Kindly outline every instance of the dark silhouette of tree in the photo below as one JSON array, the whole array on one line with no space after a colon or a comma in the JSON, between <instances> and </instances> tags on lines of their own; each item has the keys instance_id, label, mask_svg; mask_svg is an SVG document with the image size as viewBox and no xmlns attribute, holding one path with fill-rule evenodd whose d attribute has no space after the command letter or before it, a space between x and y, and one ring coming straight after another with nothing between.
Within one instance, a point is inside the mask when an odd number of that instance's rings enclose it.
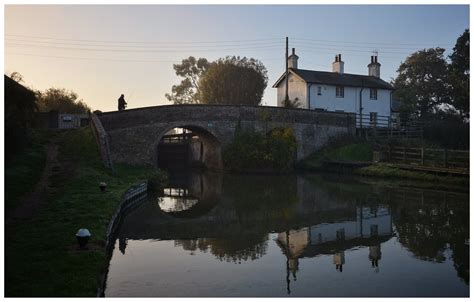
<instances>
[{"instance_id":1,"label":"dark silhouette of tree","mask_svg":"<svg viewBox=\"0 0 474 302\"><path fill-rule=\"evenodd\" d=\"M209 66L209 62L204 58L197 59L191 55L188 59L183 59L181 64L174 64L173 67L177 75L184 78L179 85L173 85L171 94L165 94L165 97L171 102L175 104L194 104L199 103L200 90L199 79L207 70Z\"/></svg>"},{"instance_id":2,"label":"dark silhouette of tree","mask_svg":"<svg viewBox=\"0 0 474 302\"><path fill-rule=\"evenodd\" d=\"M75 92L61 88L50 88L42 92L38 91L36 94L38 99L38 107L40 112L48 112L52 110L58 111L60 113L86 113L91 110L89 106L84 103L82 99L78 100L78 96Z\"/></svg>"},{"instance_id":3,"label":"dark silhouette of tree","mask_svg":"<svg viewBox=\"0 0 474 302\"><path fill-rule=\"evenodd\" d=\"M31 127L34 121L34 115L37 109L37 101L34 92L18 83L18 82L5 75L4 77L5 93L5 146L6 156L8 157L16 151L21 149L25 144L27 140L27 128Z\"/></svg>"},{"instance_id":4,"label":"dark silhouette of tree","mask_svg":"<svg viewBox=\"0 0 474 302\"><path fill-rule=\"evenodd\" d=\"M206 73L203 74L199 81L200 91L200 102L206 104L259 105L268 82L267 71L263 64L258 60L251 58L242 58L233 56L220 59L212 63Z\"/></svg>"},{"instance_id":5,"label":"dark silhouette of tree","mask_svg":"<svg viewBox=\"0 0 474 302\"><path fill-rule=\"evenodd\" d=\"M453 49L453 53L448 57L451 61L448 67L449 73L448 79L449 85L449 92L452 99L452 106L459 111L462 118L469 118L469 91L470 69L469 65L470 61L469 54L470 46L469 29L466 29L462 35L457 39L456 44Z\"/></svg>"},{"instance_id":6,"label":"dark silhouette of tree","mask_svg":"<svg viewBox=\"0 0 474 302\"><path fill-rule=\"evenodd\" d=\"M405 116L414 116L423 118L441 108L450 102L448 97L447 84L448 65L444 57L444 48L431 48L418 51L407 57L397 70L398 76L393 82L395 89L394 97L402 103L401 110Z\"/></svg>"}]
</instances>

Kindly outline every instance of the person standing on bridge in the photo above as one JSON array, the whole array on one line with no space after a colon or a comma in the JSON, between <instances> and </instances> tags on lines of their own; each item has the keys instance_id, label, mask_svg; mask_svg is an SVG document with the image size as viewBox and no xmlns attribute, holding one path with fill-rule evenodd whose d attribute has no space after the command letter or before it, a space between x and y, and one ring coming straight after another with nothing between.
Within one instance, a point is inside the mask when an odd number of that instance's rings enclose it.
<instances>
[{"instance_id":1,"label":"person standing on bridge","mask_svg":"<svg viewBox=\"0 0 474 302\"><path fill-rule=\"evenodd\" d=\"M124 98L124 96L122 93L120 97L118 100L118 110L120 111L125 110L127 104Z\"/></svg>"}]
</instances>

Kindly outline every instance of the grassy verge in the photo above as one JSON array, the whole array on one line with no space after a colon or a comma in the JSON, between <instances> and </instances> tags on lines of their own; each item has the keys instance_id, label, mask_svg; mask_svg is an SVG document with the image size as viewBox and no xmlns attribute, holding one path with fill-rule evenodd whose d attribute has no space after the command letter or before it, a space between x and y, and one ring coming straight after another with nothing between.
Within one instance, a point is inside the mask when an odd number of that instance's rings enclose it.
<instances>
[{"instance_id":1,"label":"grassy verge","mask_svg":"<svg viewBox=\"0 0 474 302\"><path fill-rule=\"evenodd\" d=\"M298 167L302 169L317 169L322 167L325 161L344 161L361 162L372 161L372 147L371 143L365 142L357 142L350 144L333 148L328 148L312 155L307 158L298 164Z\"/></svg>"},{"instance_id":2,"label":"grassy verge","mask_svg":"<svg viewBox=\"0 0 474 302\"><path fill-rule=\"evenodd\" d=\"M414 186L421 187L443 189L454 189L458 191L469 191L469 178L465 177L443 176L430 173L415 171L409 171L396 168L381 164L376 164L369 166L360 168L355 170L354 173L360 175L381 178L393 178L411 180Z\"/></svg>"},{"instance_id":3,"label":"grassy verge","mask_svg":"<svg viewBox=\"0 0 474 302\"><path fill-rule=\"evenodd\" d=\"M31 141L28 147L27 147L18 154L5 162L5 210L8 211L17 206L22 197L33 190L43 171L46 159L46 153L44 147L45 143L47 140L47 132L43 131L33 131L30 136Z\"/></svg>"},{"instance_id":4,"label":"grassy verge","mask_svg":"<svg viewBox=\"0 0 474 302\"><path fill-rule=\"evenodd\" d=\"M387 166L383 164L372 164L372 165L352 170L343 170L347 173L372 177L380 179L382 178L391 180L410 181L410 185L418 187L446 189L460 191L469 191L469 178L463 177L447 176L417 171L409 171ZM336 142L325 149L312 155L299 163L298 164L298 169L311 171L318 170L325 170L328 168L324 166L325 161L354 162L371 162L373 150L371 143L353 141L352 143ZM418 141L408 141L404 144L416 144Z\"/></svg>"},{"instance_id":5,"label":"grassy verge","mask_svg":"<svg viewBox=\"0 0 474 302\"><path fill-rule=\"evenodd\" d=\"M123 192L133 184L150 176L154 172L142 167L117 166L117 176L112 176L103 166L91 130L86 128L59 133L58 139L60 146L59 154L62 170L52 176L52 184L56 189L55 193L48 197L48 201L31 220L6 226L5 253L5 296L95 296L100 276L106 265L105 238L106 228ZM90 251L77 251L75 234L79 228L88 228L92 234ZM108 193L101 193L97 185L104 180L108 185Z\"/></svg>"}]
</instances>

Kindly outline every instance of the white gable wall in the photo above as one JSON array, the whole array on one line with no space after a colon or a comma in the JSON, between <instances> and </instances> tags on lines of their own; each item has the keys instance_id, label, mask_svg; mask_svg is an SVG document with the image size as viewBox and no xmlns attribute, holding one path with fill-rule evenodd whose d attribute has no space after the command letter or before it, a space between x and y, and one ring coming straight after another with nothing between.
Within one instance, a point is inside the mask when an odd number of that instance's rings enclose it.
<instances>
[{"instance_id":1,"label":"white gable wall","mask_svg":"<svg viewBox=\"0 0 474 302\"><path fill-rule=\"evenodd\" d=\"M289 100L293 100L297 97L300 104L299 108L308 109L307 100L307 86L306 82L297 77L290 73L288 80L288 90ZM285 98L285 87L286 85L284 79L279 85L277 89L277 106L283 107L283 102Z\"/></svg>"}]
</instances>

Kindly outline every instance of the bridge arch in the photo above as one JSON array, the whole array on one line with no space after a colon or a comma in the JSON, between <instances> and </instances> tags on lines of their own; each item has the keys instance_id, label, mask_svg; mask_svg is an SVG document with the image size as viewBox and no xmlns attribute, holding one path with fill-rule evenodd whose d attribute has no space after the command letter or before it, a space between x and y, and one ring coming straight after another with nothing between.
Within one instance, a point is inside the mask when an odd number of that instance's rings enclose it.
<instances>
[{"instance_id":1,"label":"bridge arch","mask_svg":"<svg viewBox=\"0 0 474 302\"><path fill-rule=\"evenodd\" d=\"M240 125L243 129L253 129L259 132L265 132L276 127L290 127L294 130L298 145L297 152L297 160L301 160L324 147L331 138L342 135L355 135L355 115L347 113L333 113L302 109L290 109L278 107L223 105L194 105L174 105L147 107L131 109L119 112L105 112L98 115L99 119L97 129L103 129L102 137L107 137L107 141L101 142L104 154L109 153L112 162L136 165L147 165L156 166L158 157L157 147L161 139L169 129L177 127L192 127L202 135L209 138L209 146L217 146L207 151L215 150L215 160L206 164L216 169L222 169L222 162L221 149L232 143L236 127Z\"/></svg>"},{"instance_id":2,"label":"bridge arch","mask_svg":"<svg viewBox=\"0 0 474 302\"><path fill-rule=\"evenodd\" d=\"M160 151L163 151L163 139L167 133L174 129L179 128L189 130L193 135L192 139L189 143L190 152L191 160L202 165L211 170L223 170L222 153L222 144L216 132L207 123L185 123L177 122L170 124L159 133L154 143L154 150L156 150L154 160L155 165L160 169Z\"/></svg>"}]
</instances>

